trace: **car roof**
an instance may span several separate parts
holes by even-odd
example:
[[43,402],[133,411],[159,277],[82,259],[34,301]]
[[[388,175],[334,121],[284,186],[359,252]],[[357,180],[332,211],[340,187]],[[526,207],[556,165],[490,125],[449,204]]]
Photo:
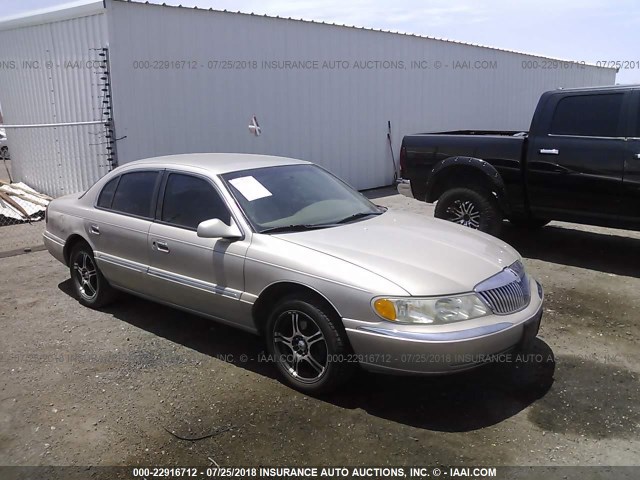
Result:
[[251,169],[277,166],[303,164],[311,164],[311,162],[284,157],[264,155],[236,153],[193,153],[191,154],[181,154],[156,157],[138,160],[126,163],[121,166],[122,169],[139,166],[145,166],[158,168],[183,167],[189,167],[207,171],[214,174],[222,174]]

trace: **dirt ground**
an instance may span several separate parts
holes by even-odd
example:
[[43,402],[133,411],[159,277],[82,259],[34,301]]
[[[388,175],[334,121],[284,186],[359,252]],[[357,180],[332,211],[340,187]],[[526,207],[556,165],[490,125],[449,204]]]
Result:
[[[534,234],[507,228],[503,237],[523,254],[528,270],[545,286],[546,310],[539,337],[525,361],[501,363],[454,376],[434,378],[392,377],[362,373],[342,391],[323,398],[307,397],[279,383],[272,365],[258,360],[263,348],[260,338],[124,294],[116,304],[99,312],[82,307],[72,297],[68,270],[45,251],[17,255],[25,245],[15,241],[14,229],[24,228],[32,238],[27,226],[0,228],[0,251],[17,250],[0,261],[0,464],[5,465],[276,465],[640,465],[640,321],[637,301],[640,288],[640,237],[638,233],[554,223]],[[433,207],[398,196],[389,189],[367,192],[376,203],[431,214]],[[208,436],[200,440],[177,439]]]

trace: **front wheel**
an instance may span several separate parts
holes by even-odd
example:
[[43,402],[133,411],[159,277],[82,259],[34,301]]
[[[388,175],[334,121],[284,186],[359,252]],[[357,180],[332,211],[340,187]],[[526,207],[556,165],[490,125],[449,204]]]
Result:
[[490,192],[480,192],[467,188],[454,188],[443,193],[436,204],[435,213],[435,217],[442,219],[488,233],[495,236],[499,233],[502,222],[502,214],[495,198]]
[[345,331],[335,313],[328,307],[314,297],[306,296],[286,297],[276,305],[268,319],[266,336],[268,350],[284,380],[293,387],[305,393],[314,394],[327,393],[347,381],[353,373],[355,365],[349,362],[349,346]]
[[111,302],[115,295],[115,291],[109,284],[98,268],[92,250],[87,243],[82,242],[75,246],[71,252],[69,265],[71,277],[76,295],[82,305],[92,308],[99,308],[104,306]]

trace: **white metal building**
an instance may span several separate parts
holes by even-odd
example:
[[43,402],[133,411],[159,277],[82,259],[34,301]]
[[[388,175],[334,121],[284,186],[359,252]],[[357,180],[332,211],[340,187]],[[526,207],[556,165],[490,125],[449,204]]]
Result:
[[[461,129],[527,130],[539,95],[550,88],[615,84],[615,70],[565,62],[503,50],[417,36],[315,22],[217,11],[107,0],[70,6],[0,22],[0,95],[16,179],[54,196],[85,189],[113,166],[144,157],[187,152],[248,152],[290,156],[318,162],[362,190],[392,183],[394,171],[387,135],[390,121],[393,151],[397,155],[403,134]],[[251,135],[247,127],[255,114],[263,135]]]

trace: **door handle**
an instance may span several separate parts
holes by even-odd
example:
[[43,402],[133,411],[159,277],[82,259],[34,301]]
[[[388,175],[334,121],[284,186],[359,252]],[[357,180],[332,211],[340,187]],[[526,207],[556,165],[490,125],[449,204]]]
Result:
[[171,251],[170,250],[166,242],[153,241],[152,244],[158,251],[165,253],[169,253]]
[[540,154],[553,155],[557,155],[559,154],[559,150],[557,149],[540,149],[539,152]]
[[90,233],[96,235],[100,235],[100,233],[98,225],[93,224],[91,225],[90,226]]

